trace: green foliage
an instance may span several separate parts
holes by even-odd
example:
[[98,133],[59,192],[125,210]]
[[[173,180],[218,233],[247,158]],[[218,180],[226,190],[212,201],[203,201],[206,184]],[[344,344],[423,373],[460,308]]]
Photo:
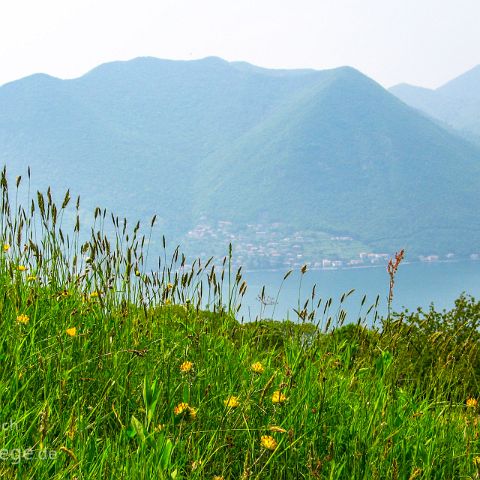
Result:
[[283,351],[286,345],[294,339],[301,344],[305,344],[310,343],[317,333],[316,327],[310,323],[306,323],[300,324],[289,321],[262,320],[249,323],[242,324],[241,327],[235,330],[235,339],[241,344],[248,338],[249,343],[253,344],[258,351]]
[[432,306],[426,313],[420,309],[416,312],[403,312],[393,315],[391,321],[384,323],[385,334],[380,342],[393,346],[397,358],[396,365],[397,375],[409,382],[415,384],[429,395],[439,395],[442,391],[448,392],[445,399],[458,401],[469,396],[475,396],[479,386],[480,360],[479,342],[480,338],[480,303],[473,298],[463,295],[456,300],[454,309],[437,313]]
[[[1,453],[0,477],[11,479],[211,479],[215,477],[251,479],[308,478],[342,479],[427,478],[476,478],[480,464],[477,349],[480,306],[473,298],[461,296],[451,312],[402,312],[389,318],[377,329],[358,324],[342,326],[343,316],[324,325],[313,311],[302,310],[303,323],[261,321],[241,325],[234,316],[245,288],[239,271],[230,278],[227,258],[222,271],[199,262],[187,269],[178,251],[155,272],[144,272],[145,241],[140,229],[119,226],[110,240],[100,227],[85,244],[78,240],[79,231],[61,232],[61,218],[68,202],[58,208],[49,194],[37,197],[31,210],[10,206],[6,176],[2,176],[0,284],[1,329],[0,356]],[[202,309],[205,300],[211,311]]]

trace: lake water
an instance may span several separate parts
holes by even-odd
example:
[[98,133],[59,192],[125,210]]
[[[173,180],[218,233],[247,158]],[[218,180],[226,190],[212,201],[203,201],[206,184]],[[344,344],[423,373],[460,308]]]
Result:
[[[352,289],[356,290],[344,302],[343,308],[348,312],[346,322],[357,321],[375,301],[376,297],[380,294],[380,302],[377,310],[380,315],[385,315],[387,308],[387,301],[389,286],[389,277],[385,266],[331,270],[307,271],[303,277],[300,290],[300,272],[294,272],[287,278],[279,292],[280,287],[285,272],[260,271],[256,272],[246,272],[244,276],[249,287],[242,303],[241,315],[247,320],[253,320],[257,317],[296,320],[297,316],[293,309],[303,304],[310,295],[314,284],[316,284],[316,302],[321,296],[323,300],[321,310],[322,314],[324,302],[331,297],[333,302],[329,312],[335,312],[340,304],[340,296]],[[480,299],[480,261],[460,261],[455,262],[421,263],[401,264],[397,272],[392,309],[398,311],[404,308],[415,310],[419,307],[427,308],[433,302],[437,310],[453,308],[455,299],[463,292]],[[257,297],[260,293],[265,285],[265,296],[271,297],[263,307]],[[360,305],[364,294],[368,298],[361,310]],[[277,305],[272,305],[278,294]]]

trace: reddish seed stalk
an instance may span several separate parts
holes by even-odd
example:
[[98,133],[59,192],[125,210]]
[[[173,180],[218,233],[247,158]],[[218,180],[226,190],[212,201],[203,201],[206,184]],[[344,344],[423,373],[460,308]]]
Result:
[[393,296],[393,292],[395,281],[395,276],[398,268],[404,257],[404,249],[399,250],[401,251],[395,253],[395,258],[389,260],[387,267],[387,271],[390,277],[389,294],[388,300],[389,304],[392,302]]

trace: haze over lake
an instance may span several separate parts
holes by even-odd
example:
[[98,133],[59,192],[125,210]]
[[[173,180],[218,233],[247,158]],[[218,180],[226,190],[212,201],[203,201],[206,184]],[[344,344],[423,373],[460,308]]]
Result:
[[[480,294],[480,261],[459,261],[457,262],[413,263],[401,264],[397,273],[394,293],[393,310],[398,311],[405,307],[412,311],[419,307],[426,309],[433,302],[437,311],[452,308],[455,300],[463,292],[478,298]],[[375,302],[376,296],[380,294],[379,315],[386,315],[389,280],[385,265],[365,268],[355,268],[332,270],[315,270],[307,271],[302,281],[300,299],[301,306],[309,298],[313,285],[316,284],[316,300],[323,298],[321,312],[325,301],[332,296],[333,302],[330,310],[332,314],[337,311],[341,295],[354,288],[355,292],[343,303],[347,313],[347,322],[357,321],[359,313],[363,316],[369,306]],[[265,295],[275,299],[285,272],[275,271],[259,271],[244,273],[249,287],[243,303],[241,312],[245,319],[254,320],[261,312],[261,305],[257,297],[265,284]],[[289,319],[298,319],[293,309],[298,307],[300,278],[300,272],[294,272],[283,284],[275,310],[273,305],[267,305],[262,311],[262,318]],[[360,305],[364,295],[368,296],[361,312]]]

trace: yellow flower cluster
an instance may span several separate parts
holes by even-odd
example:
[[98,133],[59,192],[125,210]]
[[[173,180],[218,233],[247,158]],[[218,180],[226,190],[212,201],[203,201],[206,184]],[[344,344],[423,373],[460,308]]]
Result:
[[6,242],[3,246],[3,251],[6,252],[10,249],[10,245],[7,243]]
[[267,449],[272,451],[275,450],[278,445],[277,441],[271,436],[267,435],[263,435],[262,437],[261,435],[261,446]]
[[466,406],[470,408],[476,408],[478,406],[478,402],[477,399],[470,397],[471,398],[467,398],[466,402]]
[[237,408],[240,404],[238,397],[234,396],[229,396],[224,402],[225,406],[229,408]]
[[197,411],[187,403],[185,402],[181,402],[181,403],[177,405],[174,409],[174,414],[177,416],[184,415],[187,419],[191,420],[195,419],[197,415]]
[[261,374],[264,372],[264,368],[262,364],[260,362],[256,362],[251,365],[251,369],[254,373]]
[[17,268],[18,271],[22,272],[27,270],[27,267],[23,265],[18,265]]
[[68,336],[75,337],[77,333],[76,327],[72,327],[67,329],[66,328],[66,333]]
[[193,363],[190,361],[186,361],[182,363],[179,368],[182,373],[186,373],[190,372],[193,368]]
[[274,391],[272,395],[272,403],[276,404],[279,403],[283,403],[287,401],[287,397],[282,393],[279,391]]
[[27,324],[29,321],[29,317],[27,315],[23,314],[17,316],[17,322],[24,324]]

